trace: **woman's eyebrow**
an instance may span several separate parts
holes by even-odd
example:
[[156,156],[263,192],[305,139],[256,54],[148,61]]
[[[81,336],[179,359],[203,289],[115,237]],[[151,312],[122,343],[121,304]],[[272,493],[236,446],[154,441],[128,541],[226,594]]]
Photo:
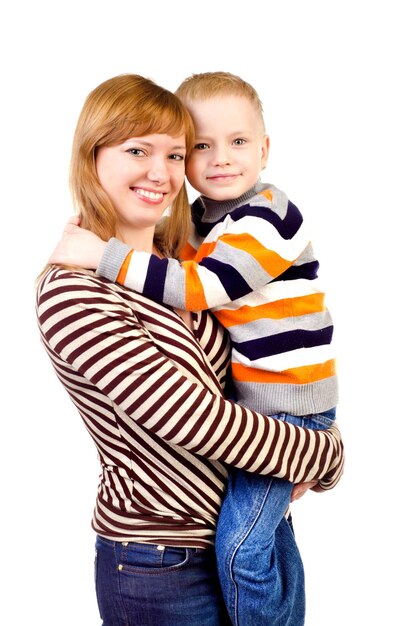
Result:
[[[138,138],[130,138],[124,143],[134,142],[138,141],[141,145],[148,147],[151,147],[155,145],[151,142],[143,141],[142,139]],[[187,149],[185,144],[177,144],[179,145],[172,146],[171,148],[172,150],[176,150],[180,149],[183,150]]]

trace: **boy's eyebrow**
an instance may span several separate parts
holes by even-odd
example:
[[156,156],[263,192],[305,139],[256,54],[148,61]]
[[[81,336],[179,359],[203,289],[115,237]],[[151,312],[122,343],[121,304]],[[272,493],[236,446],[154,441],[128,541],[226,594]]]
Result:
[[[253,129],[248,128],[244,130],[233,130],[227,134],[228,136],[241,135],[246,135],[250,134],[255,131],[251,130]],[[209,139],[212,137],[207,133],[199,133],[201,134],[196,133],[196,138],[199,139]]]
[[250,129],[247,129],[243,130],[237,130],[230,133],[230,135],[246,135],[252,132],[252,130]]

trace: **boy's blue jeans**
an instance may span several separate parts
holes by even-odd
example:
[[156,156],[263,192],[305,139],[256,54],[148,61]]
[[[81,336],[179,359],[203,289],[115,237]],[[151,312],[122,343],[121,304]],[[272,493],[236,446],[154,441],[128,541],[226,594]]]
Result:
[[[305,589],[303,565],[291,526],[285,517],[290,501],[293,484],[288,481],[257,475],[239,470],[230,470],[228,489],[221,510],[217,527],[216,550],[219,576],[226,605],[234,626],[303,626],[305,617]],[[281,413],[272,417],[312,429],[327,429],[335,419],[335,411],[331,410],[321,414],[301,417]]]

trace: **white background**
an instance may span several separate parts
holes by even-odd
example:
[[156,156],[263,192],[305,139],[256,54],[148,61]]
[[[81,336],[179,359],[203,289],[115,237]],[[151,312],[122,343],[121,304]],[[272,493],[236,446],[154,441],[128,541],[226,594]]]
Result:
[[2,401],[1,469],[1,589],[0,622],[5,625],[94,626],[99,624],[93,585],[94,534],[90,526],[98,474],[95,450],[73,406],[59,384],[39,343],[34,310],[34,283],[73,208],[66,188],[72,135],[79,111],[88,92],[108,77],[127,72],[140,73],[173,90],[188,74],[220,69],[240,74],[255,86],[262,98],[272,154],[264,177],[286,191],[313,225],[314,242],[335,323],[341,391],[339,419],[347,449],[347,469],[340,485],[328,494],[309,494],[294,506],[296,532],[306,567],[308,607],[306,626],[414,625],[413,592],[414,530],[413,505],[414,413],[413,248],[412,221],[414,209],[414,20],[410,13],[411,2],[308,0],[275,1],[187,0],[48,2],[15,0],[1,9],[1,204],[3,289],[1,311]]

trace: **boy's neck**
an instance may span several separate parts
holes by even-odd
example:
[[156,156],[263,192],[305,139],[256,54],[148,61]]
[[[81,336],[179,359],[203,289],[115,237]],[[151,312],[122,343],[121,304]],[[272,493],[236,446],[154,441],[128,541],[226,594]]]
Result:
[[239,197],[232,199],[221,201],[214,200],[205,196],[200,196],[199,201],[212,218],[216,215],[218,218],[235,208],[247,202],[257,194],[261,188],[261,182],[258,180],[256,184]]

